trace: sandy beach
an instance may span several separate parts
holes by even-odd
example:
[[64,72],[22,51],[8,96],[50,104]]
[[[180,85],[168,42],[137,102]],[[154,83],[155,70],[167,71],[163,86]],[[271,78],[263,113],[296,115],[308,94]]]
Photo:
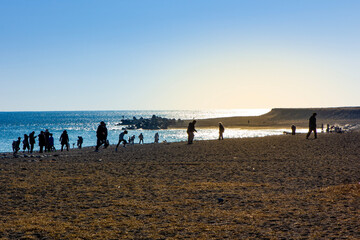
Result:
[[356,32],[360,24],[360,1],[303,0],[299,1],[272,0],[180,1],[139,0],[81,1],[18,1],[2,0],[0,4],[1,15],[0,62],[1,93],[0,98],[0,240],[181,240],[185,239],[204,240],[360,240],[360,84],[359,77],[360,35]]
[[205,141],[195,141],[193,145],[188,145],[184,142],[127,146],[116,153],[113,146],[97,152],[90,148],[25,156],[21,153],[17,159],[8,154],[2,154],[0,160],[1,213],[0,218],[0,238],[6,239],[211,239],[360,239],[359,215],[360,211],[360,133],[354,132],[341,134],[320,134],[317,140],[306,140],[304,134],[275,136],[259,138],[232,139]]

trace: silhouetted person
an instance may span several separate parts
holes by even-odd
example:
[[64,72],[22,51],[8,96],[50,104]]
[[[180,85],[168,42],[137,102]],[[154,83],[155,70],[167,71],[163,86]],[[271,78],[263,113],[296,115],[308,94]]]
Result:
[[29,134],[30,151],[31,154],[33,151],[34,145],[35,143],[35,139],[37,137],[33,134],[35,134],[34,130],[33,132]]
[[125,130],[119,134],[119,140],[117,145],[115,149],[116,153],[118,148],[118,146],[121,144],[119,143],[123,143],[123,146],[124,148],[127,143],[125,139],[125,135],[128,133],[127,130]]
[[66,130],[64,130],[60,137],[59,141],[61,142],[61,151],[63,151],[64,144],[66,146],[66,150],[69,151],[69,138]]
[[49,135],[48,144],[49,151],[56,151],[55,147],[54,146],[54,141],[53,134],[50,133]]
[[296,133],[296,126],[294,125],[291,126],[292,134],[293,135],[297,134]]
[[45,152],[50,152],[50,148],[49,143],[50,133],[48,129],[46,129],[44,133],[45,139]]
[[28,152],[29,154],[30,149],[29,140],[29,136],[26,134],[24,134],[23,147],[23,152],[25,153],[26,148]]
[[15,156],[16,154],[20,149],[21,138],[19,136],[18,139],[14,141],[13,141],[12,145],[13,153]]
[[306,137],[307,140],[313,130],[315,138],[315,139],[317,138],[316,123],[316,115],[318,114],[314,113],[313,114],[309,119],[309,131]]
[[159,141],[159,133],[155,133],[154,139],[154,143],[158,143]]
[[326,132],[329,133],[330,131],[330,126],[331,125],[327,124]]
[[39,152],[42,153],[43,153],[43,149],[46,143],[45,140],[45,136],[43,131],[41,131],[41,132],[38,136],[39,145],[40,149]]
[[83,138],[80,136],[78,136],[77,145],[80,150],[82,147],[83,142]]
[[197,132],[195,128],[196,120],[193,120],[193,121],[189,123],[187,130],[188,138],[188,144],[192,144],[193,142],[194,136],[194,132]]
[[130,144],[134,145],[134,143],[136,136],[134,135],[130,138],[130,142],[128,143],[132,143]]
[[142,144],[140,143],[144,144],[144,140],[143,142],[144,137],[142,133],[140,133],[139,137],[138,135],[139,140],[139,144]]
[[223,138],[223,134],[225,129],[222,123],[220,121],[219,123],[219,139],[217,140],[221,140],[225,139]]
[[96,150],[97,152],[99,148],[103,143],[105,148],[107,148],[108,145],[107,140],[107,136],[108,132],[106,126],[106,124],[102,121],[98,127],[97,130],[96,134],[97,138],[97,143],[95,152]]

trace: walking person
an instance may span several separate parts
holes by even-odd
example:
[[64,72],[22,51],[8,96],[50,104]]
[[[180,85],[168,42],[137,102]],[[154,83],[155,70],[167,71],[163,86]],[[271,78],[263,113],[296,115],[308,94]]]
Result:
[[316,115],[318,114],[314,113],[313,114],[309,119],[309,131],[306,137],[306,139],[308,139],[312,131],[314,132],[314,136],[315,140],[317,138],[316,123]]
[[30,151],[29,138],[30,137],[26,134],[24,134],[23,147],[23,153],[25,153],[26,148],[29,154]]
[[125,139],[125,134],[129,133],[126,131],[128,130],[124,130],[123,132],[119,134],[119,140],[117,145],[115,149],[116,153],[117,151],[118,147],[122,141],[123,145],[124,148],[127,143]]
[[35,133],[34,131],[30,133],[29,136],[30,149],[30,153],[34,152],[33,151],[34,146],[35,142],[35,137],[36,139]]
[[61,151],[63,151],[64,145],[66,146],[66,150],[69,151],[69,138],[66,130],[65,129],[60,137],[59,141],[61,142]]
[[223,134],[225,129],[222,123],[220,121],[219,123],[219,139],[217,140],[221,140],[225,139],[223,138]]
[[103,143],[105,148],[109,147],[108,146],[107,138],[108,132],[106,126],[106,124],[102,121],[98,127],[97,130],[96,134],[97,138],[97,143],[95,151],[98,152],[99,147],[100,147]]
[[187,130],[188,138],[188,144],[192,144],[193,142],[194,136],[194,132],[198,132],[197,131],[195,128],[196,120],[193,120],[193,121],[189,123]]

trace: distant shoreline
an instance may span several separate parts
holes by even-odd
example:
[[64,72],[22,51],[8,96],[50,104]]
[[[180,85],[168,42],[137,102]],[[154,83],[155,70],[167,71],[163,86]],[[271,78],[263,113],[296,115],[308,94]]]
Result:
[[[268,113],[258,116],[245,116],[229,117],[205,119],[197,119],[196,127],[216,127],[220,121],[227,127],[256,128],[287,128],[293,124],[298,127],[307,128],[308,126],[308,119],[315,111],[317,114],[317,123],[319,128],[323,124],[338,124],[342,125],[349,124],[356,124],[360,123],[360,107],[340,107],[338,108],[274,108]],[[190,120],[184,120],[182,125],[174,125],[170,128],[185,128]]]
[[[309,118],[314,111],[318,113],[317,119],[318,129],[323,124],[325,129],[327,124],[341,127],[347,125],[347,129],[354,130],[358,130],[360,126],[360,107],[345,107],[343,108],[303,108],[297,109],[283,108],[275,108],[264,114],[259,116],[245,116],[237,115],[236,111],[229,111],[225,114],[214,114],[207,112],[187,112],[178,114],[175,112],[164,114],[165,118],[182,118],[181,124],[177,124],[168,126],[169,132],[164,133],[163,140],[180,141],[186,138],[186,129],[189,122],[193,119],[197,119],[196,128],[206,130],[210,133],[212,139],[217,134],[219,121],[223,123],[226,129],[253,130],[259,132],[263,137],[263,129],[279,133],[279,128],[283,131],[290,131],[290,127],[294,124],[299,129],[307,129]],[[95,131],[99,121],[105,120],[113,131],[109,131],[109,137],[110,141],[117,141],[120,129],[112,128],[116,122],[119,122],[123,117],[121,112],[116,114],[82,114],[78,115],[76,112],[71,114],[64,114],[45,113],[32,115],[30,114],[8,114],[8,116],[3,118],[4,125],[2,125],[5,134],[2,137],[1,152],[11,152],[11,142],[23,134],[32,131],[38,132],[47,128],[54,134],[55,138],[59,137],[63,129],[67,129],[73,142],[75,142],[78,136],[86,136],[84,142],[84,146],[93,146],[96,141]],[[159,114],[151,110],[147,116],[146,113],[137,112],[132,116],[133,112],[128,113],[125,117],[138,116],[151,117],[151,114]],[[156,130],[144,130],[145,136],[145,141],[151,142]],[[234,133],[228,138],[238,137],[238,133]],[[59,143],[56,141],[56,148],[60,148]],[[137,135],[140,129],[133,133]]]

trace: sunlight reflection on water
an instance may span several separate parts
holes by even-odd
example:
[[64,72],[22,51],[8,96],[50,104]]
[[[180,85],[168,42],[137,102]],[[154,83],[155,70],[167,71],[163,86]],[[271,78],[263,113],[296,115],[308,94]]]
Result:
[[[82,136],[84,140],[83,146],[94,146],[96,143],[96,130],[100,121],[106,122],[109,131],[108,138],[111,144],[116,144],[122,127],[116,126],[123,118],[141,117],[148,118],[155,115],[167,118],[183,119],[197,119],[242,116],[255,116],[267,113],[271,109],[227,109],[223,110],[181,110],[159,111],[79,111],[53,112],[0,112],[0,152],[12,152],[11,143],[20,136],[23,140],[23,135],[35,131],[36,136],[42,131],[47,129],[54,134],[55,146],[58,150],[60,147],[59,137],[64,129],[68,131],[71,146],[76,142],[78,136]],[[155,133],[159,132],[161,142],[165,140],[169,142],[178,142],[187,140],[186,129],[150,130],[138,130],[129,130],[127,137],[135,135],[137,144],[138,140],[138,136],[142,131],[145,143],[153,142]],[[224,134],[225,138],[261,137],[270,135],[281,134],[286,129],[265,129],[257,130],[235,129],[227,128]],[[218,129],[200,129],[196,135],[195,140],[209,140],[218,138]],[[37,142],[34,149],[38,150]],[[298,132],[303,131],[299,129]]]

